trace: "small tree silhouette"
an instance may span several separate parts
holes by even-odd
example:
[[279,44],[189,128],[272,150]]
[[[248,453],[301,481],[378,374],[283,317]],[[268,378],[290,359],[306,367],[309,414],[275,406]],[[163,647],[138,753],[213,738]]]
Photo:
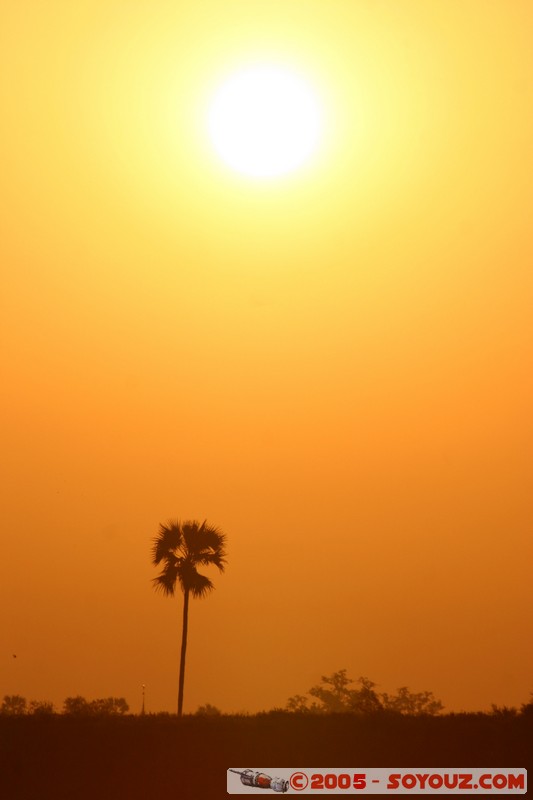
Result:
[[125,699],[112,697],[108,698],[99,698],[89,702],[82,696],[70,697],[65,699],[63,709],[64,714],[76,716],[120,716],[125,714],[129,711],[129,707]]
[[406,687],[399,688],[397,695],[375,692],[376,683],[365,677],[360,677],[357,682],[360,688],[349,688],[354,681],[347,676],[347,670],[343,669],[328,676],[322,676],[321,683],[311,688],[307,693],[320,702],[308,703],[306,696],[298,695],[289,698],[286,708],[290,711],[322,713],[343,712],[367,715],[385,711],[406,715],[436,715],[444,709],[442,703],[434,697],[432,692],[413,693]]
[[101,698],[93,700],[90,704],[90,709],[92,714],[98,716],[124,716],[129,710],[129,706],[124,698],[119,698],[112,697],[108,698]]
[[64,700],[63,709],[64,714],[79,716],[88,716],[90,713],[90,704],[83,696],[77,696],[73,697],[68,697]]
[[5,695],[2,704],[0,707],[0,713],[12,716],[18,716],[26,714],[27,710],[27,705],[26,698],[19,695]]
[[381,696],[375,690],[376,683],[365,677],[360,677],[358,681],[360,688],[350,692],[350,698],[348,703],[350,711],[361,714],[371,714],[382,710],[382,703]]
[[226,563],[225,542],[226,536],[216,528],[208,525],[206,520],[201,524],[196,521],[186,521],[182,523],[170,520],[166,525],[161,524],[157,536],[153,539],[152,560],[154,565],[163,564],[163,569],[159,576],[153,580],[156,590],[160,590],[167,596],[174,596],[178,583],[184,595],[181,651],[180,660],[178,698],[178,715],[182,716],[187,641],[189,596],[200,598],[205,597],[215,587],[208,578],[197,571],[197,566],[215,565],[222,572]]
[[32,700],[29,704],[28,713],[40,716],[44,716],[54,714],[54,707],[53,703],[46,701],[40,701]]
[[347,670],[343,669],[329,676],[321,676],[322,684],[311,688],[309,694],[321,701],[323,710],[330,712],[339,712],[346,711],[351,704],[351,699],[353,691],[348,688],[353,681],[347,675]]
[[393,711],[405,715],[434,715],[440,713],[444,707],[442,703],[434,697],[433,693],[428,691],[417,693],[412,692],[406,687],[400,687],[395,696],[390,696],[385,693],[382,695],[383,707],[387,710]]
[[298,694],[288,698],[286,709],[292,712],[301,713],[306,712],[306,713],[319,711],[319,706],[315,703],[308,705],[308,697]]

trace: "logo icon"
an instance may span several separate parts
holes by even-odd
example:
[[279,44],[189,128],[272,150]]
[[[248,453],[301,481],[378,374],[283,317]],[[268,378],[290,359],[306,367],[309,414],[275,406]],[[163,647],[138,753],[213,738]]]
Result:
[[289,787],[289,781],[285,779],[276,777],[272,778],[264,773],[262,773],[249,769],[243,771],[239,771],[234,769],[229,769],[230,772],[240,775],[242,785],[263,789],[269,789],[277,792],[286,793]]

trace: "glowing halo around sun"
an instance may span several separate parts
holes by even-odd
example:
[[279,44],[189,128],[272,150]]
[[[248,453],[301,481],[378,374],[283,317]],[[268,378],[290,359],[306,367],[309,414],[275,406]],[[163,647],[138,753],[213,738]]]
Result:
[[225,163],[238,172],[252,178],[263,179],[272,179],[290,172],[304,164],[317,148],[321,135],[321,116],[319,104],[310,86],[298,75],[287,69],[269,65],[257,65],[238,72],[228,79],[217,92],[210,107],[208,122],[209,132],[216,151]]

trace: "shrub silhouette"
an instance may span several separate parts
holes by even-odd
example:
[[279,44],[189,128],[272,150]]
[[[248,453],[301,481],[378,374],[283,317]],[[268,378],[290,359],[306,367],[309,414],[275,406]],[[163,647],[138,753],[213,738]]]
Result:
[[199,707],[194,714],[201,716],[220,716],[222,712],[217,707],[212,705],[209,703]]
[[531,696],[531,700],[527,703],[522,704],[520,710],[522,715],[526,715],[531,718],[533,718],[533,693],[531,693],[530,698]]
[[63,713],[67,715],[87,717],[88,716],[121,716],[125,714],[129,711],[129,706],[124,698],[117,698],[113,697],[96,699],[89,702],[82,696],[66,697],[63,707]]
[[495,716],[508,717],[512,717],[517,716],[518,710],[514,707],[503,706],[499,706],[496,704],[491,704],[491,714]]
[[432,692],[413,693],[406,687],[401,687],[395,695],[375,692],[376,683],[365,677],[360,677],[357,682],[360,688],[350,688],[354,681],[347,676],[347,669],[342,669],[329,676],[322,676],[321,683],[311,688],[307,693],[320,702],[310,702],[306,696],[298,695],[289,698],[286,709],[293,712],[324,713],[350,713],[366,715],[381,712],[392,712],[403,715],[437,715],[444,709],[442,703],[434,697]]

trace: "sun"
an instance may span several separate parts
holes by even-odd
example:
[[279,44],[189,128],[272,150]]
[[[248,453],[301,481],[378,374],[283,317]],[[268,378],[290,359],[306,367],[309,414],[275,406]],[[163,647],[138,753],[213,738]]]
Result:
[[211,104],[208,122],[211,139],[218,154],[227,165],[246,176],[259,179],[269,179],[281,176],[303,165],[317,148],[321,135],[321,113],[318,100],[310,85],[299,75],[285,68],[271,65],[257,65],[237,72],[220,87]]

